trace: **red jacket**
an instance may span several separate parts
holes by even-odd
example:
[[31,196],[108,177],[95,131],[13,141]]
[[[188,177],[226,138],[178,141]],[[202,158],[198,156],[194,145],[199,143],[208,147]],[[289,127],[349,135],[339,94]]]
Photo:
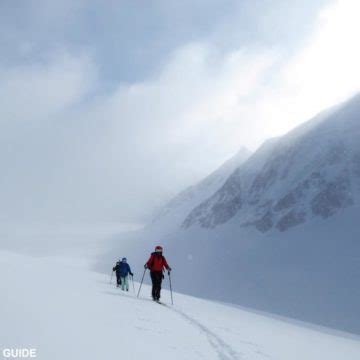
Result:
[[152,253],[149,259],[146,264],[150,271],[158,272],[162,272],[164,267],[168,270],[170,270],[170,268],[165,258],[162,254],[160,254],[153,252],[155,253]]

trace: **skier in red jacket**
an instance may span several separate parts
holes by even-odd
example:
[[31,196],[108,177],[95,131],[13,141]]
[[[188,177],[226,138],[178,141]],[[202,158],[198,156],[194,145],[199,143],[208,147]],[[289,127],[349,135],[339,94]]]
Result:
[[164,256],[162,255],[163,249],[161,246],[156,246],[155,251],[151,255],[144,267],[149,269],[152,282],[152,297],[154,301],[159,301],[160,297],[162,279],[164,278],[163,271],[165,267],[170,275],[171,269],[166,260]]

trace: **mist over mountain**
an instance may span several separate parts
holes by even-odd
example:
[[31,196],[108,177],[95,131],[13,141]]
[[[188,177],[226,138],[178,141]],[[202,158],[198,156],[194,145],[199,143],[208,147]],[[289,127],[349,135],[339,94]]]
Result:
[[204,179],[195,185],[187,188],[181,192],[165,205],[158,213],[150,225],[150,227],[154,227],[159,226],[159,231],[163,231],[166,229],[172,229],[182,224],[185,218],[193,208],[197,206],[222,187],[227,179],[233,172],[236,169],[250,157],[250,151],[242,146],[237,153],[216,170]]
[[229,171],[228,177],[207,188],[204,184],[212,183],[213,175],[177,196],[157,219],[142,231],[128,234],[121,238],[114,239],[111,251],[98,263],[98,268],[105,270],[104,264],[114,259],[115,254],[127,254],[137,266],[141,266],[154,245],[160,243],[164,246],[166,255],[173,268],[174,283],[178,291],[189,293],[198,296],[234,303],[344,330],[360,333],[360,320],[352,315],[360,311],[360,292],[358,287],[360,243],[359,215],[360,165],[360,95],[321,114],[282,137],[268,140],[254,153]]

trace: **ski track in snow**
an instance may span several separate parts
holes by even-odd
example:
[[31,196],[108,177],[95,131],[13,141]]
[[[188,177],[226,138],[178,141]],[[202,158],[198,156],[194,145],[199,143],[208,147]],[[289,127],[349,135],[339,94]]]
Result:
[[[186,321],[193,326],[199,329],[207,338],[211,346],[216,352],[218,356],[219,360],[236,360],[247,359],[244,354],[236,351],[218,335],[212,331],[207,327],[194,318],[190,316],[183,311],[178,308],[168,306],[162,303],[164,305],[170,310],[174,311]],[[258,345],[248,342],[240,342],[248,346],[254,347],[253,352],[254,353],[259,356],[255,358],[261,359],[266,358],[270,359],[271,357],[261,351]]]
[[[240,360],[245,359],[244,355],[237,352],[220,337],[204,325],[194,318],[190,316],[178,308],[172,307],[162,302],[156,304],[162,306],[168,310],[174,312],[186,321],[190,325],[197,328],[207,339],[212,348],[214,349],[218,356],[219,360]],[[134,297],[138,300],[143,301],[153,302],[152,300],[140,297],[138,299],[134,293]],[[106,293],[113,295],[116,293],[110,292]],[[142,319],[140,320],[150,321],[146,319]],[[145,330],[144,327],[140,329]]]
[[[217,355],[219,360],[255,360],[272,359],[270,356],[263,352],[258,344],[252,342],[237,340],[237,342],[242,344],[248,348],[247,354],[234,350],[224,339],[209,328],[193,317],[189,315],[184,311],[177,307],[168,305],[168,304],[162,302],[157,303],[170,311],[172,311],[178,315],[189,324],[199,330],[201,334],[206,337],[211,347],[213,348]],[[150,299],[141,297],[137,298],[137,291],[133,295],[129,295],[137,300],[150,302],[154,302]],[[107,293],[114,295],[116,293],[110,292]],[[123,296],[125,295],[119,293]]]
[[222,339],[216,334],[209,329],[198,321],[177,308],[172,308],[172,310],[182,317],[185,320],[193,326],[197,327],[207,338],[209,342],[212,347],[217,353],[220,360],[236,360],[243,359],[243,356],[237,352],[229,345]]
[[[168,310],[174,312],[181,317],[188,323],[192,326],[197,328],[207,339],[210,345],[214,350],[217,354],[219,360],[252,360],[271,359],[271,357],[263,352],[257,344],[250,342],[242,341],[238,341],[246,346],[251,347],[251,357],[248,356],[235,350],[225,341],[217,334],[204,325],[196,319],[177,307],[171,306],[165,303],[161,302],[157,305],[161,305]],[[139,297],[138,300],[145,301],[152,301],[152,300]]]

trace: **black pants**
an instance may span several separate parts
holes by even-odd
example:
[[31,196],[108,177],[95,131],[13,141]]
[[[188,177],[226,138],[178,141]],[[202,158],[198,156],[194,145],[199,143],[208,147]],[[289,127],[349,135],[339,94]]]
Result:
[[121,283],[121,278],[119,274],[116,274],[117,281],[117,285],[119,285],[120,287]]
[[152,298],[155,300],[159,300],[160,298],[161,286],[163,277],[163,273],[161,272],[159,272],[151,271],[150,274],[152,282]]

